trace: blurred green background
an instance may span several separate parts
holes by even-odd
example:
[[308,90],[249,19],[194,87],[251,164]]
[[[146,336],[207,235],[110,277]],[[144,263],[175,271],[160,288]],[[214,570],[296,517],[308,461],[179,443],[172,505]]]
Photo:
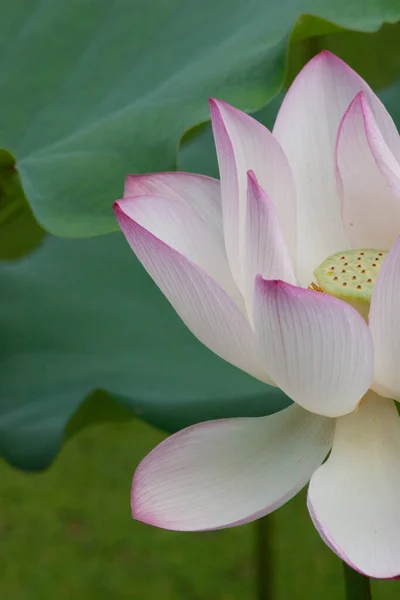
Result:
[[[140,459],[166,434],[188,424],[219,417],[268,414],[288,405],[283,393],[257,382],[215,357],[191,337],[134,258],[118,230],[110,205],[121,194],[126,173],[178,169],[218,176],[207,106],[207,96],[219,97],[254,115],[271,128],[284,92],[303,65],[324,47],[345,59],[378,92],[399,127],[400,114],[400,3],[396,0],[240,0],[68,0],[20,0],[0,6],[0,455],[5,459],[0,464],[0,595],[7,600],[109,598],[177,600],[232,600],[256,597],[255,524],[224,531],[193,534],[162,531],[130,521],[129,494],[132,475]],[[272,573],[276,600],[343,598],[341,563],[323,543],[309,520],[303,492],[271,517]],[[400,587],[394,582],[372,582],[377,600],[398,599]]]

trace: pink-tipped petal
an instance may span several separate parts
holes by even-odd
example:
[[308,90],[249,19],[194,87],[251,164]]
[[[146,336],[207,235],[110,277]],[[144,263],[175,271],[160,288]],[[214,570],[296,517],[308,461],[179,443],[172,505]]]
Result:
[[146,174],[128,175],[125,182],[124,197],[143,196],[141,195],[161,196],[175,200],[182,201],[189,206],[216,236],[223,237],[222,212],[220,182],[212,178],[196,174],[181,172],[162,172]]
[[383,249],[390,249],[400,232],[400,166],[385,142],[363,92],[360,92],[354,99],[345,114],[339,128],[336,152],[336,158],[342,202],[342,220],[353,248],[369,247]]
[[359,409],[353,413],[337,420],[332,451],[328,459],[312,476],[308,494],[308,506],[315,525],[324,540],[334,552],[354,569],[368,576],[376,578],[394,578],[400,576],[400,529],[399,508],[400,486],[400,420],[393,401],[376,396],[373,392],[368,392]]
[[[120,226],[132,249],[149,274],[167,298],[186,325],[199,340],[220,357],[257,378],[270,384],[270,382],[257,352],[254,334],[246,318],[232,298],[202,268],[154,234],[151,229],[147,229],[145,220],[137,221],[133,218],[131,209],[135,199],[125,199],[115,203],[114,210]],[[140,197],[136,199],[139,203],[150,201],[151,197]],[[137,212],[136,217],[142,216]],[[187,220],[185,225],[189,227]]]
[[400,237],[396,242],[385,259],[378,276],[373,292],[369,316],[369,326],[373,340],[375,353],[375,368],[373,388],[380,395],[400,400],[400,312],[399,308],[400,290]]
[[221,190],[225,238],[228,257],[234,277],[240,288],[244,290],[244,273],[245,267],[243,261],[247,191],[247,171],[253,170],[260,184],[274,203],[281,224],[283,235],[291,257],[294,261],[296,250],[296,205],[295,190],[291,171],[285,156],[278,143],[267,129],[257,121],[226,103],[218,100],[210,100],[210,106],[212,123],[218,158],[221,180]]
[[[164,197],[153,195],[126,197],[118,201],[118,205],[126,215],[163,242],[192,261],[198,266],[205,270],[237,303],[242,309],[243,299],[233,279],[226,256],[221,222],[212,221],[212,214],[200,214],[195,202],[189,202],[177,196]],[[198,206],[202,198],[198,197]]]
[[295,278],[292,265],[282,232],[275,206],[262,188],[258,183],[254,172],[248,171],[248,183],[246,217],[245,245],[244,264],[244,290],[247,312],[252,323],[253,320],[253,303],[255,278],[259,273],[266,279],[280,279],[295,284]]
[[299,270],[298,277],[303,285],[308,285],[312,278],[314,269],[331,254],[349,247],[349,243],[341,221],[339,196],[337,192],[334,157],[334,152],[338,127],[343,115],[353,98],[359,91],[363,90],[386,142],[396,156],[400,156],[400,145],[397,132],[392,120],[380,101],[365,82],[341,60],[328,52],[324,51],[309,62],[300,73],[289,90],[279,112],[273,133],[280,143],[288,159],[294,175],[297,191],[298,215],[298,226],[297,237]]
[[308,413],[295,404],[269,417],[225,420],[204,423],[190,427],[170,437],[153,450],[142,462],[135,473],[132,489],[132,512],[135,519],[166,529],[179,530],[198,530],[217,529],[246,523],[273,511],[291,498],[304,486],[330,450],[334,424],[331,420]]
[[259,276],[256,280],[254,316],[256,333],[259,340],[260,351],[264,356],[268,371],[278,386],[291,398],[306,409],[325,416],[335,417],[351,412],[368,389],[372,380],[373,370],[373,344],[367,325],[358,312],[347,303],[322,293],[304,289],[279,281],[266,281]]

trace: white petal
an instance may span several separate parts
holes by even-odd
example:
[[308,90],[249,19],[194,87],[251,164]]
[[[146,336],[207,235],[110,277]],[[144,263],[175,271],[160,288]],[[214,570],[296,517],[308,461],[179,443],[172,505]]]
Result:
[[249,170],[248,177],[248,193],[246,215],[246,225],[244,267],[244,289],[247,312],[252,323],[253,319],[253,303],[255,279],[259,273],[266,279],[281,279],[290,283],[295,283],[293,268],[280,226],[275,206],[265,192],[258,183],[254,173]]
[[[200,267],[156,236],[141,223],[136,222],[130,215],[130,211],[125,212],[126,199],[115,202],[115,212],[120,226],[137,257],[187,326],[198,339],[219,356],[234,365],[261,380],[271,383],[258,356],[254,334],[247,319],[235,303],[217,283]],[[150,197],[143,197],[148,201]]]
[[400,400],[400,311],[399,307],[400,289],[400,237],[387,256],[380,270],[373,292],[369,316],[369,326],[373,340],[375,352],[375,368],[373,389],[384,396]]
[[185,256],[207,272],[234,299],[242,309],[243,299],[233,279],[227,260],[222,229],[221,219],[217,211],[200,211],[201,198],[197,196],[190,198],[189,193],[186,199],[171,195],[171,197],[166,197],[151,195],[131,197],[124,197],[119,203],[125,214],[165,243]]
[[267,281],[258,276],[256,282],[254,316],[256,333],[259,339],[260,353],[263,353],[268,371],[278,386],[292,399],[306,409],[316,413],[332,417],[343,415],[352,411],[370,386],[373,372],[373,344],[367,325],[358,312],[347,303],[322,293],[304,289],[279,281]]
[[342,216],[344,225],[353,248],[368,248],[389,249],[397,238],[400,231],[400,167],[384,140],[363,92],[359,92],[351,104],[345,114],[339,129],[336,157],[342,200]]
[[393,578],[400,575],[400,522],[399,509],[400,487],[400,420],[393,401],[384,399],[369,392],[358,411],[337,420],[332,452],[326,462],[316,471],[310,482],[308,498],[309,509],[315,525],[324,540],[335,553],[355,569],[370,577],[383,578]]
[[132,510],[134,518],[159,527],[176,530],[194,530],[217,529],[248,522],[273,511],[291,498],[303,487],[317,467],[321,464],[330,448],[334,424],[331,420],[308,413],[295,404],[269,417],[212,421],[193,426],[177,433],[160,444],[140,464],[134,477],[132,491]]
[[247,171],[253,170],[260,184],[275,205],[290,256],[294,261],[296,249],[296,209],[295,190],[292,175],[286,158],[278,143],[265,127],[252,118],[224,102],[217,100],[210,101],[212,123],[218,158],[221,180],[221,189],[225,238],[228,257],[235,280],[243,291],[244,271],[245,267],[243,258],[244,246],[247,185]]
[[389,115],[379,100],[364,81],[342,61],[328,52],[324,51],[309,62],[300,73],[289,90],[279,112],[273,133],[280,143],[288,159],[293,172],[296,184],[298,209],[298,227],[297,236],[299,269],[298,276],[303,285],[308,285],[312,281],[314,269],[332,253],[348,248],[349,244],[341,221],[340,206],[336,185],[334,161],[334,151],[338,127],[342,117],[350,102],[359,91],[363,89],[388,146],[396,156],[400,156],[400,145],[396,129]]
[[124,197],[143,196],[141,195],[159,196],[182,201],[190,207],[214,234],[218,238],[223,237],[222,210],[220,182],[215,179],[201,175],[182,172],[162,172],[148,174],[128,175],[125,182]]

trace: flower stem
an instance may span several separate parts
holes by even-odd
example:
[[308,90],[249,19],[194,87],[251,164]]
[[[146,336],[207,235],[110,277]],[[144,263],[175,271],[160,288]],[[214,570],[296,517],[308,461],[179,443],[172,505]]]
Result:
[[273,576],[272,553],[272,526],[271,528],[272,515],[268,515],[257,520],[254,524],[255,528],[256,548],[255,547],[256,556],[256,571],[257,585],[256,600],[273,600]]
[[354,570],[344,562],[343,563],[345,586],[345,596],[346,600],[372,600],[370,583],[370,579]]

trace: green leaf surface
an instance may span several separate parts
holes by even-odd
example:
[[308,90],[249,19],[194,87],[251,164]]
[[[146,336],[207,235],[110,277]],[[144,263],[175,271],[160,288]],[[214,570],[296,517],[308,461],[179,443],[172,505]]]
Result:
[[[22,469],[46,467],[59,449],[63,439],[91,422],[124,418],[129,411],[167,430],[175,430],[196,422],[220,417],[268,414],[288,405],[289,401],[279,389],[266,386],[216,357],[192,336],[136,260],[122,235],[117,233],[92,239],[72,240],[47,237],[38,250],[18,262],[0,266],[0,332],[0,454]],[[97,389],[107,390],[115,400],[104,394],[91,394]]]
[[39,244],[45,234],[44,230],[40,226],[35,219],[23,192],[15,165],[15,159],[11,154],[3,150],[0,150],[0,259],[16,259],[26,254]]
[[342,31],[344,28],[336,24],[311,15],[302,15],[297,21],[291,37],[291,42],[296,42],[316,36],[320,36],[331,33],[336,33]]
[[298,32],[301,38],[332,30],[332,25],[364,31],[376,31],[384,21],[396,21],[400,16],[399,0],[286,0],[251,0],[247,2],[236,0],[117,0],[113,2],[94,0],[24,0],[3,3],[0,15],[0,84],[2,91],[0,106],[0,146],[14,153],[25,192],[36,217],[46,230],[62,236],[89,236],[116,230],[110,204],[121,194],[125,173],[174,169],[179,138],[186,129],[208,119],[208,96],[220,97],[247,111],[257,110],[280,90],[284,82],[287,45],[290,33],[300,14],[313,15],[318,18],[304,17]]
[[[339,56],[367,81],[374,90],[379,90],[389,85],[399,77],[400,73],[400,23],[384,25],[378,32],[368,33],[339,30],[333,32],[326,28],[325,33],[320,26],[320,34],[314,37],[291,44],[289,56],[288,71],[285,84],[287,88],[301,68],[306,64],[311,57],[322,50],[327,49]],[[296,36],[297,26],[293,34],[292,40],[300,39],[304,30],[304,25]],[[316,27],[312,22],[311,27]]]
[[356,70],[376,90],[386,87],[400,76],[400,23],[393,25],[386,25],[374,34],[368,34],[357,32],[342,32],[337,35],[330,35],[325,37],[326,45],[332,52],[338,54]]

